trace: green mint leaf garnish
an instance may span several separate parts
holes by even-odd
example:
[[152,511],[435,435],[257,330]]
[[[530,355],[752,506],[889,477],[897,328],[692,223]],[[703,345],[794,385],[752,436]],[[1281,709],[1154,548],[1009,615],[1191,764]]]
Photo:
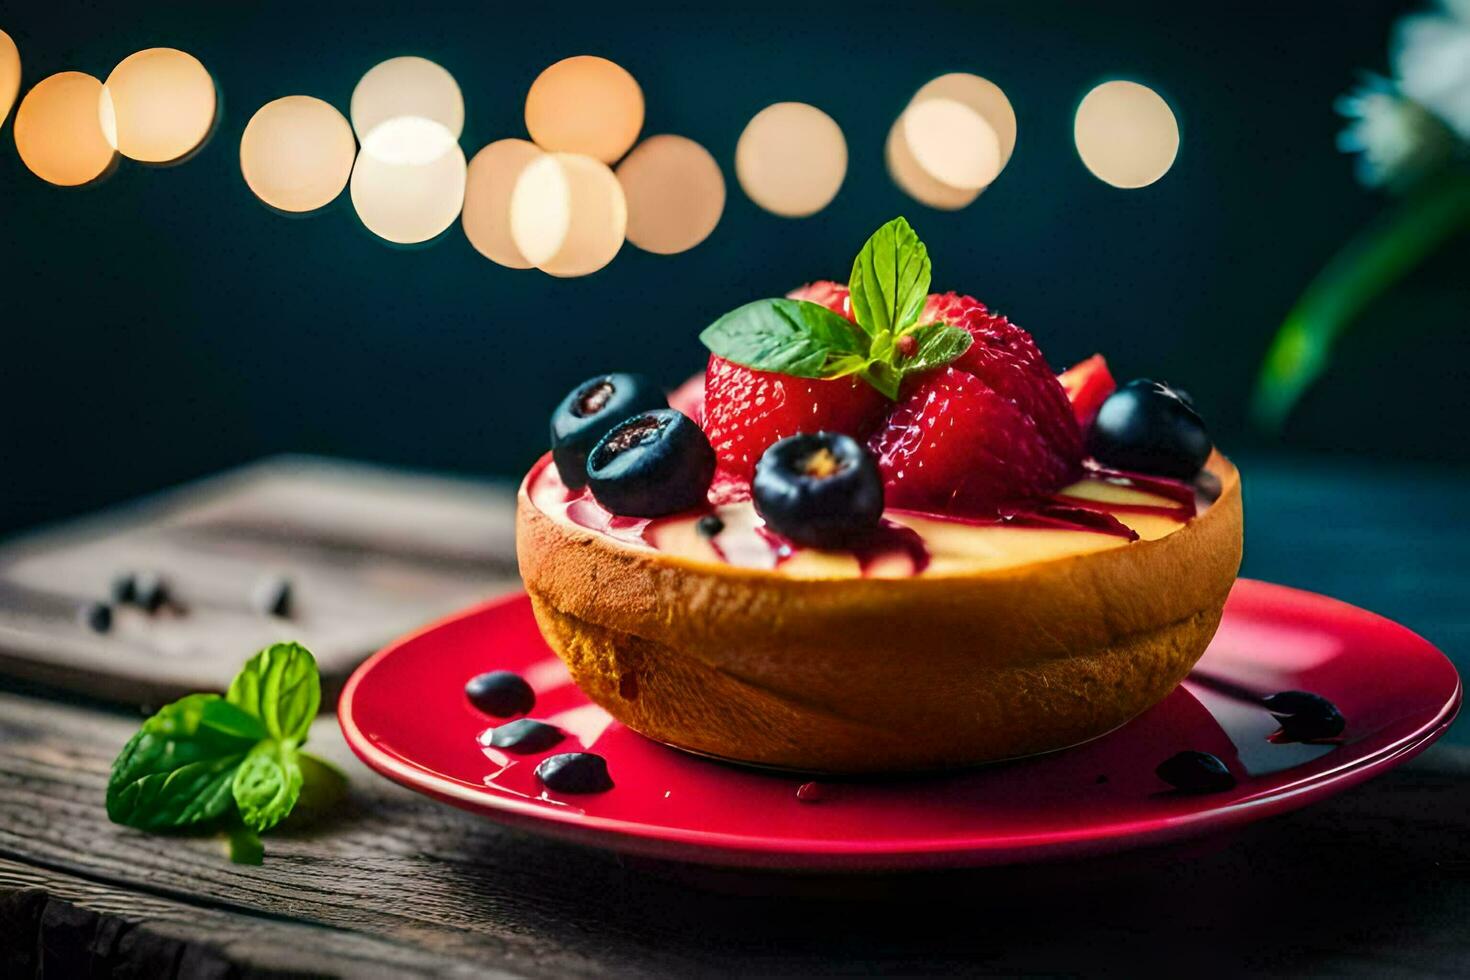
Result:
[[912,328],[908,333],[917,343],[917,349],[912,357],[903,360],[901,366],[904,373],[927,370],[945,365],[963,355],[973,343],[973,336],[966,330],[941,323],[935,323]]
[[319,708],[321,695],[319,676],[314,658],[304,647],[294,643],[278,643],[259,652],[247,662],[231,683],[226,699],[262,720],[272,738],[303,742]]
[[839,372],[852,373],[850,358],[866,356],[866,344],[846,319],[819,304],[789,299],[765,299],[749,303],[721,317],[702,332],[700,340],[715,354],[752,369],[806,378],[826,378],[839,376]]
[[898,334],[916,322],[926,302],[931,279],[931,263],[925,246],[905,218],[898,217],[879,228],[864,245],[853,264],[849,284],[852,308],[858,323],[871,335]]
[[262,849],[257,834],[284,821],[304,794],[307,775],[330,784],[316,794],[320,799],[340,799],[344,776],[315,759],[305,766],[300,751],[320,704],[320,680],[314,657],[298,644],[284,643],[264,649],[250,659],[231,683],[227,697],[195,693],[166,706],[146,721],[114,761],[106,793],[107,815],[115,822],[145,830],[164,830],[218,821],[226,824],[231,860],[260,864]]
[[258,743],[236,770],[232,787],[233,796],[243,824],[257,833],[270,829],[290,813],[300,795],[303,779],[294,743],[267,739]]
[[106,794],[107,814],[112,821],[145,830],[157,830],[191,825],[222,816],[232,804],[231,786],[237,768],[258,741],[267,735],[263,725],[255,718],[216,695],[194,694],[168,705],[146,721],[138,733],[126,745],[114,763]]

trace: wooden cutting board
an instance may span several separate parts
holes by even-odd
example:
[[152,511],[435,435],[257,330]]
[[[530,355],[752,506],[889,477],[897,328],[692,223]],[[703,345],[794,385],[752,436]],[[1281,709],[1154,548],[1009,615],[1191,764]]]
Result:
[[[21,539],[0,548],[0,674],[110,701],[155,706],[191,691],[223,689],[247,656],[271,642],[296,639],[315,652],[326,688],[325,709],[355,665],[394,637],[462,607],[517,588],[513,535],[514,489],[308,457],[279,457]],[[100,632],[87,624],[83,611],[90,602],[107,602],[116,575],[161,575],[172,601],[152,615],[136,605],[113,604],[111,628]],[[256,608],[261,583],[281,578],[290,582],[290,610],[284,617]]]

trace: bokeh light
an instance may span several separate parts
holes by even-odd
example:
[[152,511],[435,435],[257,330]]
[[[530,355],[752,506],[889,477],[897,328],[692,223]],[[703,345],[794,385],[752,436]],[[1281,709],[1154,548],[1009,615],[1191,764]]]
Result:
[[977,190],[989,185],[1001,172],[1001,152],[998,137],[986,120],[965,104],[948,98],[931,98],[911,104],[902,115],[904,140],[915,161],[923,171],[943,184],[965,190]]
[[1180,139],[1177,120],[1166,102],[1151,88],[1133,81],[1115,80],[1098,85],[1084,97],[1077,110],[1074,126],[1074,136],[1078,153],[1088,169],[1101,180],[1115,187],[1132,189],[1151,185],[1169,171],[1177,155]]
[[891,128],[885,146],[885,158],[890,175],[902,190],[923,204],[939,210],[957,210],[966,207],[977,198],[982,190],[951,187],[937,180],[920,167],[909,148],[905,135],[904,117],[900,115]]
[[9,35],[0,29],[0,126],[4,123],[18,95],[21,78],[21,64],[18,49]]
[[724,179],[717,162],[707,150],[697,142],[681,136],[664,134],[645,139],[617,166],[616,175],[623,189],[627,204],[627,240],[642,250],[660,254],[672,254],[691,249],[709,236],[722,216],[726,194]]
[[385,60],[365,73],[354,89],[350,105],[350,117],[359,141],[366,145],[370,135],[380,124],[404,117],[417,117],[438,123],[456,142],[462,134],[464,122],[464,103],[459,85],[450,73],[437,63],[415,56],[403,56]]
[[457,141],[443,125],[423,117],[405,116],[378,123],[364,141],[352,171],[350,190],[353,206],[366,227],[381,238],[399,244],[416,244],[433,239],[455,222],[463,205],[467,169],[464,155]]
[[812,105],[787,101],[766,107],[751,119],[739,138],[736,153],[736,173],[743,190],[756,204],[775,214],[788,217],[804,217],[818,212],[834,199],[846,175],[848,152],[842,130],[830,116]]
[[550,153],[527,165],[518,179],[511,200],[511,226],[513,239],[521,254],[538,269],[558,277],[582,276],[595,272],[612,260],[622,245],[626,231],[627,209],[622,187],[613,173],[603,162],[580,154]]
[[348,121],[336,108],[317,98],[298,95],[277,99],[261,107],[246,126],[240,144],[240,166],[247,185],[265,203],[284,212],[311,212],[333,201],[345,187],[352,172],[357,145]]
[[545,150],[582,154],[610,164],[622,157],[636,140],[644,121],[644,96],[636,80],[622,67],[604,58],[584,55],[565,59],[546,68],[532,84],[525,104],[525,122],[532,139]]
[[107,78],[99,105],[102,129],[109,143],[126,158],[149,163],[163,163],[178,160],[197,148],[209,134],[216,115],[216,92],[213,80],[202,64],[191,55],[173,48],[153,48],[134,53],[118,64]]
[[510,201],[518,179],[526,167],[544,155],[533,143],[518,139],[501,139],[482,148],[469,163],[462,219],[465,234],[474,248],[486,257],[500,265],[515,269],[528,269],[533,267],[515,244],[510,228]]
[[53,184],[71,186],[86,184],[105,173],[114,160],[115,152],[103,133],[98,111],[103,89],[102,81],[81,72],[67,71],[50,76],[33,87],[19,104],[14,124],[14,137],[21,160],[37,176]]
[[986,78],[968,73],[948,73],[932,80],[920,88],[911,101],[911,106],[932,99],[946,99],[958,102],[970,108],[989,124],[998,139],[1000,151],[1000,168],[1004,168],[1010,160],[1017,140],[1017,118],[1009,99],[998,85]]

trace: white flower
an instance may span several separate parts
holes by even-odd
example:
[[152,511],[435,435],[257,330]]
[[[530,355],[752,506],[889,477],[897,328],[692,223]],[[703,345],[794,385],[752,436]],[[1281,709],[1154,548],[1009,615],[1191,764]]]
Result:
[[1406,98],[1390,81],[1368,74],[1360,86],[1337,100],[1336,110],[1352,121],[1338,136],[1337,145],[1342,151],[1358,153],[1357,171],[1360,181],[1371,186],[1403,187],[1441,166],[1451,154],[1454,139],[1443,123],[1415,101]]
[[1403,93],[1439,116],[1465,140],[1470,140],[1470,0],[1444,0],[1441,11],[1407,16],[1400,20],[1395,31],[1392,47],[1392,63]]

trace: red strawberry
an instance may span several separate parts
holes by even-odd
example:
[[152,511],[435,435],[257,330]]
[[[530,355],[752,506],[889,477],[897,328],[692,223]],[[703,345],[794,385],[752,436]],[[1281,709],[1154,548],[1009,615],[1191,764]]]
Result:
[[855,377],[826,380],[814,380],[752,370],[711,354],[705,377],[704,427],[720,462],[720,479],[749,483],[762,452],[777,440],[798,432],[837,431],[861,439],[866,437],[888,403],[873,387]]
[[668,397],[670,406],[681,412],[702,426],[703,422],[705,391],[705,374],[701,372],[690,377],[670,393]]
[[1101,354],[1095,354],[1062,373],[1057,379],[1067,394],[1080,427],[1084,430],[1090,427],[1103,402],[1116,390],[1117,385],[1111,374],[1106,361]]
[[793,290],[787,294],[788,298],[813,302],[826,307],[851,321],[855,321],[852,313],[847,286],[831,281],[816,281]]
[[1008,398],[974,376],[950,366],[930,374],[894,410],[868,443],[885,478],[885,500],[889,506],[922,510],[992,513],[1011,504],[1051,493],[1074,477],[1077,457],[1057,451],[1042,435],[1035,421]]

